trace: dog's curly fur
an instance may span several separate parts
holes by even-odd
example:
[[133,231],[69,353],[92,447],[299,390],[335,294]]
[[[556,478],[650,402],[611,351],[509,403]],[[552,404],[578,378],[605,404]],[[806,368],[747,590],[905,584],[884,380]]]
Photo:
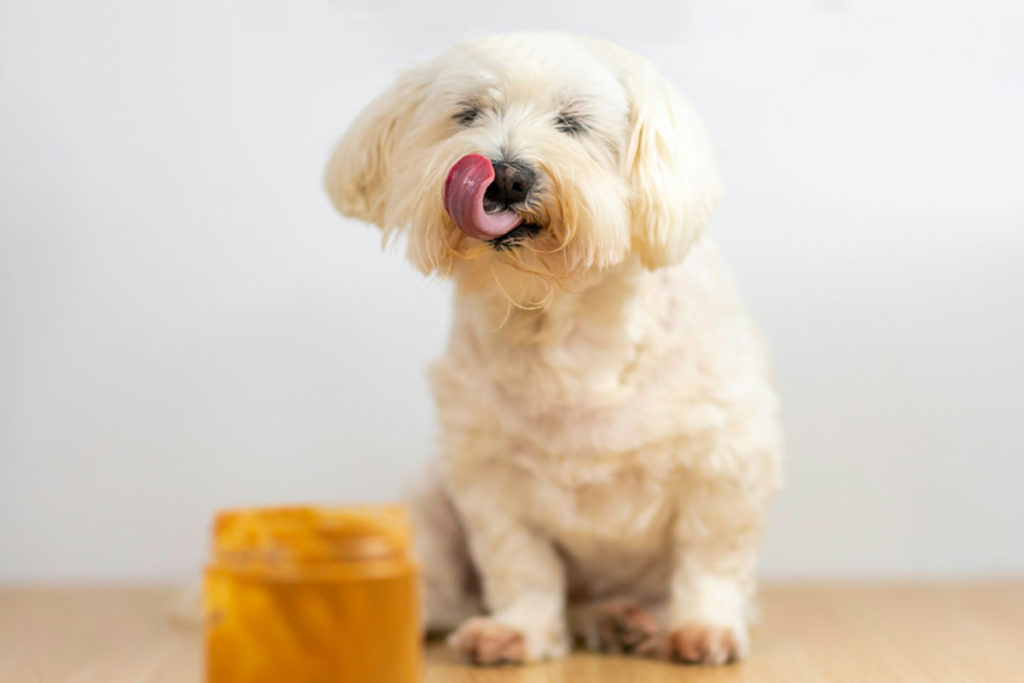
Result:
[[[455,280],[456,316],[448,351],[431,371],[442,430],[442,455],[411,494],[422,574],[427,628],[455,629],[448,641],[472,662],[490,664],[563,656],[575,634],[591,647],[706,663],[732,662],[747,653],[748,603],[753,593],[755,556],[768,500],[781,481],[781,451],[775,394],[760,340],[711,241],[701,232],[720,191],[712,148],[693,109],[646,60],[604,41],[554,34],[515,34],[472,41],[404,74],[361,114],[335,149],[325,174],[327,191],[340,212],[408,236],[408,256],[419,269]],[[442,190],[449,167],[470,152],[529,164],[541,179],[518,211],[540,230],[497,246],[464,235],[445,212]]]

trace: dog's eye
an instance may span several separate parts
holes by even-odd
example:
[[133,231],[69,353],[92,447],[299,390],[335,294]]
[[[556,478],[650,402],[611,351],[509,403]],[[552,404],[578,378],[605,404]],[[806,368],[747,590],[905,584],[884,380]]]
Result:
[[480,112],[478,108],[471,106],[466,106],[458,111],[452,118],[461,126],[467,127],[473,124],[479,116]]
[[555,118],[555,125],[561,132],[572,135],[576,135],[584,131],[585,126],[579,117],[570,113],[563,112]]

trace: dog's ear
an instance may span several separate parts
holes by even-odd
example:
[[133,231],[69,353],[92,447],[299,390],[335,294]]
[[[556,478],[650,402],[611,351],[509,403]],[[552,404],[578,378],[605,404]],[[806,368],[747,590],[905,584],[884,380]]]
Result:
[[323,179],[324,186],[335,208],[344,215],[374,223],[385,229],[391,228],[388,217],[388,186],[396,151],[424,97],[425,84],[413,71],[404,74],[386,91],[373,100],[359,115],[335,147],[325,169]]
[[645,59],[630,55],[631,59],[622,78],[630,103],[629,135],[624,172],[632,193],[632,248],[650,269],[681,262],[717,203],[721,187],[717,164],[711,143],[692,105]]

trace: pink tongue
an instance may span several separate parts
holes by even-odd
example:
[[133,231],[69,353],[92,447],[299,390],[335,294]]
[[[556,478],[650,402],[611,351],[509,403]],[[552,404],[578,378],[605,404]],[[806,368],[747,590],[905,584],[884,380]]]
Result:
[[460,230],[469,236],[481,240],[491,240],[506,234],[523,220],[513,211],[502,211],[494,213],[487,213],[483,206],[484,195],[495,176],[491,163],[486,157],[478,154],[471,154],[463,157],[453,165],[448,174],[444,189],[444,200],[445,208]]

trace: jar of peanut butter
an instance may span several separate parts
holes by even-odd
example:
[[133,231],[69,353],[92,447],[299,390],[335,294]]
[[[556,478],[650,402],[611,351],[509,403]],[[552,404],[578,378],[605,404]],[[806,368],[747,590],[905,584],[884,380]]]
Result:
[[205,573],[206,683],[410,683],[419,680],[421,649],[415,566],[410,559],[410,532],[406,516],[398,506],[364,506],[347,508],[288,507],[229,511],[217,515],[213,531],[213,558]]

